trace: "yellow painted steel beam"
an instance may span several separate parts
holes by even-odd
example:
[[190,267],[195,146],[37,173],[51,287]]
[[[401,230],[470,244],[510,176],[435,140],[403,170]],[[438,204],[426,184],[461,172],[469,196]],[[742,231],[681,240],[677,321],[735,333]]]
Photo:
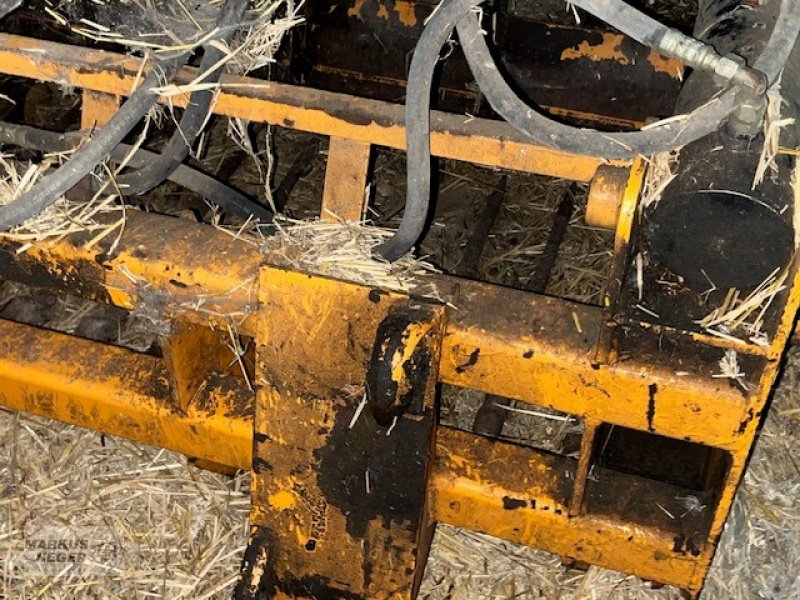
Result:
[[[169,391],[166,365],[162,359],[0,319],[0,403],[3,407],[51,418],[172,450],[213,463],[250,470],[253,447],[253,396],[243,383],[232,378],[204,388],[191,404],[182,408]],[[606,515],[569,516],[568,497],[572,478],[566,475],[576,461],[439,427],[437,437],[436,458],[429,485],[431,519],[487,533],[511,541],[533,545],[566,556],[689,588],[696,582],[693,559],[677,549],[662,512],[650,509],[654,522],[634,527],[620,516]],[[669,502],[676,493],[668,485],[656,496],[645,487],[642,498]],[[623,477],[619,484],[627,489],[639,478]]]
[[602,322],[601,308],[480,283],[460,281],[458,295],[448,299],[455,307],[449,313],[440,366],[440,381],[446,383],[552,408],[577,416],[732,450],[750,446],[742,431],[742,423],[753,420],[752,412],[761,400],[756,397],[748,397],[724,380],[712,377],[717,372],[717,363],[699,355],[688,354],[685,362],[678,369],[670,358],[658,353],[644,353],[610,365],[592,365],[594,347]]
[[205,385],[191,404],[182,407],[171,397],[168,375],[164,362],[157,358],[127,350],[0,319],[0,403],[3,407],[46,417],[183,453],[189,456],[243,469],[250,469],[252,459],[253,395],[243,382],[232,377]]
[[[742,432],[761,410],[763,397],[754,394],[746,395],[726,381],[713,377],[718,365],[705,354],[688,352],[678,372],[671,358],[644,348],[641,354],[610,365],[592,365],[593,350],[603,318],[600,308],[481,283],[432,275],[421,283],[433,284],[450,305],[440,367],[440,381],[559,410],[581,417],[734,450],[750,447]],[[80,238],[38,243],[22,254],[16,254],[17,245],[9,242],[0,245],[0,277],[54,288],[169,317],[180,316],[197,322],[232,321],[242,335],[255,336],[256,328],[249,317],[257,308],[257,273],[264,258],[255,247],[206,225],[130,210],[127,225],[113,256],[108,256],[103,246],[85,250]]]
[[[429,489],[429,506],[436,520],[518,543],[543,549],[565,557],[637,575],[661,583],[675,585],[695,593],[701,588],[705,570],[697,568],[700,556],[686,550],[686,541],[675,543],[682,533],[674,530],[675,524],[651,502],[678,504],[673,486],[657,483],[657,490],[648,489],[639,478],[608,472],[600,476],[601,486],[610,491],[605,508],[609,513],[569,515],[568,500],[574,474],[575,460],[511,444],[491,441],[465,432],[440,427],[437,432],[436,460]],[[630,506],[639,502],[640,514],[650,523],[637,523],[619,513],[632,513]],[[689,548],[704,547],[705,535],[697,539],[687,538]],[[714,548],[705,548],[700,551],[711,557]]]
[[[401,149],[405,148],[404,110],[400,105],[245,77],[222,76],[222,89],[214,104],[215,113],[366,143]],[[506,123],[433,111],[431,115],[431,151],[436,156],[486,165],[581,181],[590,181],[598,166],[608,162],[599,158],[566,154],[536,145]],[[0,33],[0,72],[124,97],[130,94],[141,67],[140,61],[120,54]],[[197,75],[196,69],[184,68],[176,79],[177,84],[191,82]],[[185,106],[189,94],[177,94],[169,99],[175,106]],[[617,165],[628,165],[626,161],[611,161]]]

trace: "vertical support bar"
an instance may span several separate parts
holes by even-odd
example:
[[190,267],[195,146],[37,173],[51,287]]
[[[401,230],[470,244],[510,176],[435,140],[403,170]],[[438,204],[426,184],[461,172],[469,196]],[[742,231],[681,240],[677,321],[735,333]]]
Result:
[[370,144],[332,136],[330,139],[321,213],[321,219],[327,221],[360,221],[364,218],[367,201],[365,195],[371,152]]
[[412,600],[419,584],[432,531],[425,509],[428,464],[432,459],[435,427],[434,398],[445,306],[414,297],[266,266],[260,275],[256,379],[259,387],[255,413],[250,555],[262,564],[244,563],[240,598],[260,598],[264,591],[269,598],[346,598],[350,600]]
[[742,423],[740,448],[730,453],[731,464],[720,493],[714,516],[706,542],[707,547],[712,548],[712,552],[705,552],[699,559],[701,563],[697,570],[695,589],[700,590],[702,586],[713,558],[713,553],[731,509],[738,488],[744,475],[748,459],[753,448],[754,441],[761,419],[762,412],[765,408],[770,393],[775,383],[781,363],[780,359],[793,329],[800,305],[800,254],[796,253],[787,278],[791,283],[789,295],[783,308],[778,327],[770,347],[771,358],[767,363],[761,375],[758,386],[749,399],[751,406],[749,413],[751,417]]
[[630,258],[631,241],[635,224],[636,211],[644,180],[646,165],[642,157],[637,157],[632,166],[620,209],[615,236],[613,260],[603,299],[603,319],[595,349],[594,362],[598,364],[608,364],[612,359],[612,349],[616,324],[614,320],[619,307],[619,299]]
[[85,130],[89,130],[102,127],[116,112],[119,108],[121,100],[120,96],[84,89],[82,99],[81,129]]
[[584,431],[581,441],[578,463],[575,475],[575,480],[569,510],[571,516],[575,516],[581,514],[584,495],[587,481],[592,461],[594,447],[597,429],[601,423],[587,420],[584,423]]
[[507,185],[507,176],[503,175],[495,189],[486,197],[484,208],[480,216],[476,227],[466,245],[460,262],[456,268],[455,274],[459,277],[474,278],[479,261],[494,224],[505,200]]

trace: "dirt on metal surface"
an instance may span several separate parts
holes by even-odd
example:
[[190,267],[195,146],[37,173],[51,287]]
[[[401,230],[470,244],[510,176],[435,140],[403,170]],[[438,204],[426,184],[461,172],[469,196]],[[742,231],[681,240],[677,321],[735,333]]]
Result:
[[[228,597],[243,549],[248,501],[247,477],[230,480],[186,467],[182,457],[107,439],[103,448],[100,435],[62,425],[4,413],[5,430],[18,441],[4,444],[1,464],[15,468],[2,474],[7,496],[1,524],[9,535],[2,543],[21,542],[16,531],[22,506],[43,507],[41,515],[77,515],[87,521],[109,520],[124,533],[137,533],[135,509],[115,516],[114,506],[131,507],[148,499],[151,519],[175,549],[162,564],[148,560],[109,580],[56,581],[42,596],[56,598],[102,597],[104,587],[130,598],[145,597],[145,592],[177,597]],[[796,588],[800,511],[796,498],[800,399],[796,381],[799,363],[796,353],[791,359],[738,501],[733,521],[725,535],[704,596],[706,600],[749,599],[754,592],[773,600],[784,599]],[[561,599],[604,597],[627,599],[679,598],[677,589],[661,588],[632,577],[594,568],[585,573],[562,565],[559,557],[446,526],[438,527],[421,597],[428,599],[502,598]],[[546,237],[551,216],[566,182],[511,175],[509,195],[480,265],[485,277],[501,283],[521,286],[527,280]],[[500,174],[452,162],[442,167],[438,211],[424,249],[444,268],[458,264],[463,241],[479,215],[482,201]],[[578,212],[569,227],[550,290],[597,303],[609,255],[611,234],[584,226]],[[513,412],[504,429],[503,436],[568,454],[574,452],[579,424]],[[382,154],[374,185],[378,222],[392,224],[402,203],[403,161],[400,155]],[[299,180],[288,207],[296,216],[308,216],[319,208],[324,159]],[[75,472],[94,480],[88,496],[73,491],[63,453],[38,451],[74,440],[77,454],[92,468],[75,467]],[[309,139],[296,133],[292,144],[281,145],[291,134],[277,134],[276,183],[287,173],[291,160]],[[21,579],[6,569],[5,590],[13,597],[32,597],[43,584]],[[468,428],[472,418],[463,395],[456,406],[445,396],[445,419]],[[193,507],[222,497],[231,499],[233,509],[206,519]],[[258,176],[247,161],[233,176],[258,192]],[[107,473],[108,447],[125,466],[116,467],[113,480],[93,476],[93,468]],[[224,586],[215,592],[189,576],[202,572],[209,564],[208,552],[220,556],[205,575],[206,583]],[[143,557],[151,538],[130,536],[124,539]],[[193,531],[196,537],[179,537]]]
[[[188,468],[183,457],[39,419],[0,412],[0,429],[5,437],[0,450],[0,561],[3,565],[3,593],[9,597],[76,598],[118,596],[126,598],[228,598],[244,547],[249,499],[247,475],[230,479]],[[800,391],[796,380],[800,362],[795,352],[789,363],[709,579],[704,600],[785,599],[800,591],[800,508],[798,500],[800,421]],[[421,595],[426,600],[539,598],[549,600],[602,598],[627,599],[679,598],[678,591],[593,567],[587,573],[562,565],[559,557],[446,526],[439,526]],[[552,215],[568,182],[509,173],[509,192],[478,267],[481,279],[522,288],[529,279],[545,244]],[[44,521],[78,525],[105,523],[121,536],[120,546],[132,560],[114,572],[96,572],[76,580],[65,578],[44,581],[19,575],[5,557],[22,543],[26,518],[34,512]],[[501,173],[452,161],[439,162],[440,191],[434,219],[422,251],[447,272],[455,268],[488,194],[497,187]],[[612,234],[585,226],[580,198],[547,292],[597,304],[609,265]],[[573,455],[579,422],[512,412],[502,437]],[[395,151],[378,152],[371,217],[380,225],[397,225],[404,199],[404,157]],[[299,177],[285,209],[300,218],[319,214],[326,141],[307,171]],[[292,162],[316,136],[277,129],[271,145],[276,151],[273,188],[289,173]],[[234,163],[229,180],[261,199],[266,195],[262,181],[269,166],[249,158]],[[186,216],[186,203],[192,200],[193,218],[213,215],[201,201],[171,187],[152,196],[155,210]],[[221,126],[216,129],[202,161],[219,169],[237,157]],[[445,392],[445,421],[468,429],[471,425],[470,405],[463,395],[455,402]],[[257,151],[266,150],[264,130],[257,135]],[[37,310],[49,314],[52,305]],[[168,551],[158,544],[168,540]]]
[[[747,600],[751,599],[786,600],[800,594],[800,505],[797,494],[800,476],[800,383],[800,352],[792,349],[742,486],[737,494],[732,515],[728,522],[701,598],[705,600]],[[435,536],[421,595],[425,600],[510,599],[570,600],[604,598],[624,600],[677,600],[682,597],[678,590],[596,567],[584,571],[571,568],[554,555],[502,541],[480,534],[440,525]],[[704,505],[684,500],[684,511],[704,512]]]
[[[3,593],[10,598],[31,598],[47,586],[41,597],[63,600],[110,597],[229,598],[246,538],[246,520],[249,507],[248,478],[245,474],[231,479],[187,466],[182,456],[34,417],[0,412],[0,431],[4,432],[0,453],[0,480],[3,484],[0,530]],[[797,498],[800,457],[800,353],[792,351],[765,425],[707,582],[703,600],[787,599],[800,590],[800,507]],[[632,577],[596,568],[583,571],[565,567],[557,556],[447,526],[438,526],[420,598],[427,600],[509,599],[567,600],[609,598],[624,600],[678,600],[681,595],[674,588],[662,588]],[[21,533],[34,514],[33,523],[60,524],[71,527],[106,525],[119,535],[125,561],[115,573],[96,570],[82,579],[45,579],[22,575],[9,564],[7,554],[25,543]]]

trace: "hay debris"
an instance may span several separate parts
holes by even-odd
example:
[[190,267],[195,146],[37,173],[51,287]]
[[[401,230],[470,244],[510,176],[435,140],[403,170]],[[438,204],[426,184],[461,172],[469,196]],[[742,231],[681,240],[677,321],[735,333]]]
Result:
[[746,390],[747,386],[744,380],[746,374],[742,371],[738,362],[738,353],[734,350],[728,348],[718,363],[720,371],[720,373],[712,375],[712,378],[716,378],[729,379],[737,383]]
[[703,600],[748,600],[755,598],[770,600],[794,600],[800,593],[800,349],[791,349],[768,415],[745,474],[743,483],[738,491],[706,584]]
[[228,72],[243,75],[270,65],[287,31],[304,21],[301,12],[304,2],[292,0],[256,0],[230,45],[218,40],[211,41],[219,32],[215,25],[220,3],[200,3],[189,8],[180,0],[92,0],[102,8],[98,20],[107,22],[101,23],[79,16],[73,19],[56,9],[63,7],[65,13],[75,12],[67,1],[55,6],[45,6],[45,12],[60,25],[69,26],[72,31],[96,42],[119,44],[144,54],[163,55],[176,52],[192,52],[209,42],[223,52],[223,58],[186,85],[167,84],[153,91],[162,96],[186,95],[204,89],[218,90],[226,85],[218,82],[210,83],[205,81],[209,74],[222,67]]
[[232,68],[235,72],[244,74],[272,64],[276,53],[286,32],[304,21],[301,12],[305,1],[285,0],[257,0],[248,14],[248,28],[240,32],[234,40],[233,49],[236,55],[233,62]]
[[656,206],[660,199],[663,192],[675,177],[678,165],[681,148],[665,153],[657,154],[647,159],[648,165],[647,173],[645,179],[640,206],[644,209]]
[[718,337],[736,337],[742,335],[752,343],[766,347],[769,343],[769,338],[763,330],[765,314],[778,294],[786,288],[785,283],[789,270],[776,268],[770,275],[749,294],[745,298],[740,298],[740,292],[734,288],[729,289],[722,304],[713,310],[697,323],[709,333]]
[[303,221],[290,219],[276,220],[277,233],[268,239],[263,250],[293,268],[391,290],[409,292],[416,289],[416,278],[426,273],[437,272],[434,266],[423,259],[416,259],[409,253],[392,264],[374,256],[373,249],[393,235],[392,230],[354,222],[329,222],[318,220]]
[[681,595],[673,588],[655,589],[638,578],[594,567],[585,572],[565,568],[557,556],[541,551],[498,540],[489,536],[445,525],[438,525],[431,554],[420,594],[421,600],[510,600],[514,599],[539,600],[591,600],[602,598],[618,600],[678,600]]
[[[3,592],[6,597],[68,600],[90,598],[179,598],[195,600],[230,597],[246,541],[249,495],[246,475],[239,475],[231,479],[189,466],[183,456],[40,418],[4,411],[0,411],[2,446],[0,453],[0,479],[4,484],[0,507],[0,557]],[[93,555],[83,564],[83,570],[65,568],[58,576],[41,576],[25,562],[25,541],[55,527],[68,540],[108,540],[117,548],[103,559]]]
[[780,133],[783,128],[795,123],[795,118],[783,118],[780,113],[783,102],[779,83],[769,89],[767,93],[767,106],[763,129],[764,141],[751,188],[753,190],[762,183],[767,173],[777,174],[778,170],[776,158],[780,152]]
[[199,3],[189,7],[180,0],[93,0],[96,21],[87,19],[81,6],[64,0],[55,4],[47,0],[46,13],[62,26],[68,25],[73,32],[96,42],[121,44],[139,52],[152,51],[161,54],[180,51],[193,51],[218,33],[214,26],[218,9],[217,3]]

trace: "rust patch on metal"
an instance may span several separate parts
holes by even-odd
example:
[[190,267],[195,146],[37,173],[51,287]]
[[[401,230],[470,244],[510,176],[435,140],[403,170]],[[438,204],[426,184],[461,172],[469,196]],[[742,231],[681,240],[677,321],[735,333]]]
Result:
[[653,49],[649,53],[647,59],[650,64],[656,72],[663,73],[674,79],[681,79],[684,71],[684,65],[678,61],[666,57]]
[[630,64],[630,59],[621,48],[625,37],[621,34],[603,33],[601,43],[594,45],[585,40],[580,43],[577,47],[565,49],[561,55],[561,60],[574,60],[585,58],[594,62],[598,62],[606,60],[612,60],[624,65]]
[[415,27],[418,23],[418,19],[415,8],[413,3],[402,0],[395,0],[394,9],[401,23],[407,27]]

